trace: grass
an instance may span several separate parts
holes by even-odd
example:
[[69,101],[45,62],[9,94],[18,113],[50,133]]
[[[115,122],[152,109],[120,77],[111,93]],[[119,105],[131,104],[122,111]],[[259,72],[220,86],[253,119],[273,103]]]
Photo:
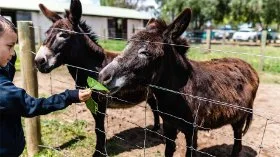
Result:
[[[82,120],[76,120],[73,122],[69,122],[59,119],[60,120],[55,119],[60,117],[54,113],[50,113],[56,116],[54,117],[56,118],[46,119],[43,115],[40,120],[41,124],[42,143],[40,147],[40,152],[33,157],[62,157],[67,156],[71,157],[88,156],[92,156],[95,146],[96,141],[95,134],[92,132],[88,131],[89,127],[87,122]],[[109,155],[117,157],[120,150],[124,150],[124,148],[120,148],[116,143],[119,143],[116,141],[110,141],[107,145],[107,149],[110,150]],[[22,153],[21,157],[27,157],[27,152],[26,147]],[[24,121],[22,121],[22,122],[24,126]],[[157,155],[160,153],[156,153]]]
[[121,40],[100,40],[98,43],[105,49],[113,51],[121,51],[125,48],[126,44],[127,41]]
[[[73,156],[82,156],[80,155],[88,156],[92,155],[93,150],[95,142],[95,138],[93,134],[86,131],[87,127],[87,122],[81,120],[77,120],[72,123],[64,121],[42,119],[41,122],[42,146],[41,149],[39,153],[34,156],[37,157],[50,157]],[[27,157],[26,148],[21,156],[23,157]]]
[[[209,60],[213,58],[233,57],[240,58],[246,61],[252,65],[256,70],[260,70],[261,57],[256,55],[260,55],[260,47],[246,46],[221,45],[212,45],[211,49],[213,49],[214,50],[210,53],[205,53],[205,50],[202,45],[193,45],[188,54],[188,57],[191,59],[203,61],[204,60]],[[268,58],[269,57],[265,58],[264,57],[263,72],[276,73],[280,73],[280,49],[277,47],[267,46],[264,51],[264,56],[278,57],[278,59]]]
[[258,71],[260,79],[260,82],[265,83],[275,83],[280,84],[280,50],[278,47],[274,47],[270,46],[266,47],[264,52],[264,56],[267,56],[278,57],[278,59],[268,58],[264,58],[263,62],[264,62],[262,71],[260,71],[260,64],[261,60],[260,56],[256,56],[260,54],[260,47],[244,46],[216,45],[212,45],[211,49],[214,50],[222,50],[220,51],[213,51],[210,53],[206,53],[204,49],[197,48],[200,47],[204,48],[200,45],[193,45],[189,52],[187,54],[190,59],[203,61],[208,60],[215,58],[232,57],[239,58],[244,60],[252,65],[254,69]]

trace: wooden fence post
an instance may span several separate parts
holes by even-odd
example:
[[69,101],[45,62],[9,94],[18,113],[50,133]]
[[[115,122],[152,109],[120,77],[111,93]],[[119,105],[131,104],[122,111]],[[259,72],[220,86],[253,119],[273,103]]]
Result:
[[[37,71],[34,67],[34,54],[30,51],[35,52],[35,44],[34,31],[33,27],[32,22],[28,21],[19,21],[17,22],[18,28],[18,36],[21,65],[21,73],[23,81],[23,87],[27,92],[30,96],[38,97],[38,86]],[[40,124],[40,120],[39,115],[38,117],[30,118],[26,118],[25,120],[25,124],[27,148],[27,152],[29,157],[33,157],[39,150],[38,146],[41,142]]]
[[226,31],[224,29],[222,39],[222,45],[225,45],[226,39]]
[[204,52],[209,53],[211,52],[211,29],[210,28],[206,30],[206,51]]
[[260,56],[259,71],[263,71],[264,69],[264,56],[263,58],[264,54],[264,51],[266,46],[267,38],[267,31],[265,30],[262,31],[261,39],[261,43]]
[[41,35],[41,28],[42,27],[38,26],[38,46],[40,47],[42,42]]

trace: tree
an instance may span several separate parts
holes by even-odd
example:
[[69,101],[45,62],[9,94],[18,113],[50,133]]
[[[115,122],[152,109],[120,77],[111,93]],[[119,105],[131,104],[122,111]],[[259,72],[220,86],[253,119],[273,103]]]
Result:
[[279,31],[280,15],[280,1],[278,0],[263,0],[263,6],[262,19],[264,26],[262,27],[266,28],[269,27],[267,26],[273,22],[276,22],[278,24],[277,28]]
[[192,17],[192,24],[194,29],[201,29],[205,22],[214,20],[214,21],[218,23],[222,22],[225,16],[229,14],[229,8],[228,4],[230,0],[157,0],[157,2],[160,6],[161,10],[161,17],[167,21],[171,21],[174,19],[175,15],[179,14],[184,8],[189,7],[192,9],[193,16]]
[[191,27],[195,29],[201,29],[207,21],[211,21],[217,24],[228,22],[232,25],[237,25],[241,23],[249,23],[255,26],[258,22],[263,27],[267,27],[273,23],[277,23],[278,31],[280,28],[280,0],[155,0],[159,5],[161,10],[160,17],[169,22],[173,20],[175,16],[181,12],[184,8],[189,7],[192,9],[193,14]]
[[217,3],[216,8],[213,19],[216,23],[220,23],[224,22],[224,20],[228,15],[229,17],[231,9],[229,5],[229,4],[231,0],[218,0],[218,5]]
[[231,0],[230,4],[231,12],[231,19],[236,23],[244,22],[253,24],[253,26],[257,23],[261,24],[262,28],[267,28],[271,23],[276,22],[279,26],[280,20],[280,9],[279,11],[280,5],[280,1],[278,0]]
[[231,17],[234,22],[238,23],[242,22],[251,23],[254,25],[257,23],[261,23],[261,16],[263,0],[231,0],[230,4],[229,5],[231,9]]

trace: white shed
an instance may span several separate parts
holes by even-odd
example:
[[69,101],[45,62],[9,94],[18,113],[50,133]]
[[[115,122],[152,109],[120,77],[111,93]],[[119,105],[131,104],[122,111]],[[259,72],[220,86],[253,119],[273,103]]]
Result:
[[[82,19],[86,20],[87,24],[92,27],[93,31],[102,38],[121,38],[125,39],[130,38],[136,29],[142,28],[145,24],[151,17],[148,13],[140,12],[136,10],[120,8],[112,7],[84,5],[82,3],[83,14]],[[50,1],[36,0],[28,0],[24,1],[20,0],[0,0],[0,11],[1,15],[11,19],[16,25],[16,21],[25,20],[33,21],[33,24],[35,28],[36,41],[38,41],[39,35],[38,36],[39,31],[42,39],[44,39],[44,32],[48,29],[51,24],[51,22],[41,13],[38,5],[41,3],[51,10],[56,12],[63,16],[65,9],[69,9],[70,4],[70,0],[69,3],[50,3]]]

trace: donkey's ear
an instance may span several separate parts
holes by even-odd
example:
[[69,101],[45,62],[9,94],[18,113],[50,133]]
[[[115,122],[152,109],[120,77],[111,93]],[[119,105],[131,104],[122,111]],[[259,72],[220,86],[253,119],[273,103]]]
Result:
[[79,24],[81,18],[82,12],[82,6],[80,1],[78,0],[71,0],[70,9],[69,19],[73,22],[72,23],[76,25]]
[[146,29],[151,29],[164,30],[164,28],[166,25],[164,21],[159,19],[151,18],[146,25]]
[[69,18],[70,14],[70,10],[66,9],[65,10],[65,18]]
[[57,21],[58,20],[62,18],[56,13],[52,11],[51,11],[42,4],[39,4],[39,7],[42,12],[47,18],[53,22]]
[[147,28],[150,26],[154,25],[154,24],[156,20],[155,18],[152,18],[147,22],[146,27]]
[[184,31],[185,31],[188,26],[191,19],[191,9],[189,8],[184,9],[177,17],[167,28],[164,32],[164,35],[166,35],[170,37],[172,39],[176,39],[181,36]]

